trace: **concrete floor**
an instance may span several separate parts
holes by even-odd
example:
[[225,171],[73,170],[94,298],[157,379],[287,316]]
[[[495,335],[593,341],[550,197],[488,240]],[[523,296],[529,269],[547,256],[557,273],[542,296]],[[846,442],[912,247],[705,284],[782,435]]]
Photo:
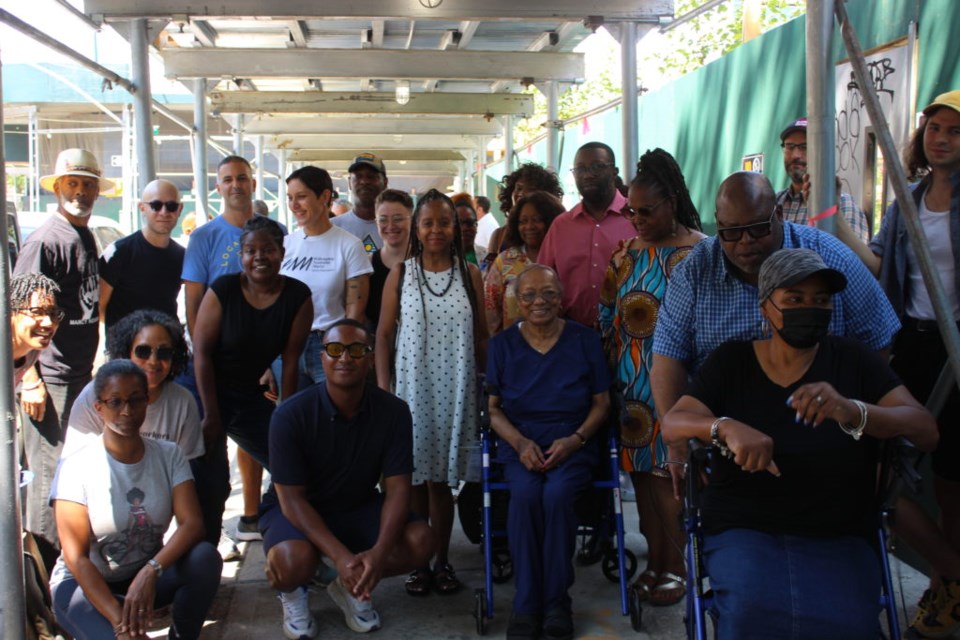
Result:
[[[404,577],[387,578],[376,589],[374,600],[384,625],[374,637],[404,639],[466,639],[478,637],[473,616],[474,590],[483,586],[483,559],[478,547],[465,538],[457,521],[451,546],[451,561],[465,587],[459,593],[448,596],[430,595],[420,598],[408,597],[403,588]],[[262,543],[241,543],[242,561],[225,564],[221,586],[202,636],[203,640],[256,640],[284,637],[281,630],[282,612],[275,594],[265,582]],[[620,615],[618,585],[607,581],[598,565],[577,568],[577,581],[572,591],[575,613],[576,637],[585,639],[626,638],[669,640],[686,638],[683,623],[684,602],[672,607],[644,607],[642,631],[632,631],[629,618]],[[356,639],[357,635],[345,627],[342,613],[325,592],[319,591],[310,595],[311,609],[319,622],[321,639]],[[909,622],[920,594],[927,584],[924,576],[905,564],[894,562],[892,569],[901,609],[902,626]],[[504,637],[513,591],[512,583],[494,587],[495,618],[489,622],[487,636]],[[624,503],[627,526],[627,547],[637,554],[640,566],[644,566],[645,543],[639,532],[634,503]],[[242,504],[234,467],[234,489],[225,515],[227,531],[234,532]],[[165,638],[169,617],[156,620],[151,637]]]

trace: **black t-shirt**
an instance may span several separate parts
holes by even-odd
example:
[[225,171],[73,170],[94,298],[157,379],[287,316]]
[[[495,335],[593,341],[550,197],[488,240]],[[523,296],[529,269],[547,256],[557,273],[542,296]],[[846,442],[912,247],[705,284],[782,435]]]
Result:
[[365,311],[367,318],[375,330],[379,322],[384,287],[390,270],[383,262],[380,253],[380,249],[371,254],[371,261],[373,268],[373,273],[370,274],[368,300]]
[[109,327],[133,311],[144,309],[157,309],[177,318],[177,298],[180,288],[185,249],[172,239],[165,248],[158,248],[148,242],[140,230],[113,243],[105,249],[99,261],[99,276],[114,288],[106,310],[105,325]]
[[249,304],[244,297],[241,287],[241,274],[228,274],[212,282],[211,289],[219,300],[222,308],[222,315],[219,339],[213,358],[218,386],[244,391],[257,391],[260,377],[281,352],[286,344],[291,331],[293,320],[305,301],[311,298],[311,292],[308,286],[294,278],[284,277],[284,286],[276,301],[266,309],[258,309]]
[[[297,393],[277,408],[271,420],[269,449],[272,481],[284,485],[305,486],[309,503],[322,515],[351,511],[375,499],[380,478],[412,473],[412,417],[405,402],[371,384],[366,385],[360,411],[352,420],[339,414],[329,398],[325,384],[319,384]],[[268,503],[277,500],[272,486],[264,501]]]
[[24,244],[13,273],[42,273],[56,282],[61,290],[57,297],[57,303],[66,313],[49,347],[41,352],[39,361],[40,373],[45,380],[63,384],[87,378],[91,372],[99,340],[99,289],[97,251],[94,235],[87,227],[75,226],[60,214],[55,214],[30,235]]
[[714,350],[693,380],[686,393],[704,403],[715,415],[732,417],[774,438],[774,459],[782,474],[779,478],[767,472],[745,473],[733,462],[716,455],[710,482],[703,492],[703,520],[705,532],[715,533],[732,528],[749,528],[768,532],[812,536],[869,535],[875,520],[875,487],[878,441],[866,435],[857,442],[830,419],[816,428],[795,422],[796,411],[786,405],[787,398],[800,386],[811,382],[828,381],[842,396],[874,404],[901,382],[879,355],[857,341],[831,336],[823,339],[813,363],[801,379],[784,389],[768,379],[760,366],[750,342],[729,342]]

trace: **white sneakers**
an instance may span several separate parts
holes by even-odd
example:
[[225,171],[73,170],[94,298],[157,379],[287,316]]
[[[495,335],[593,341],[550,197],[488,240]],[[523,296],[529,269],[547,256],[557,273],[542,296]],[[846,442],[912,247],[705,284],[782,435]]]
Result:
[[299,587],[295,591],[287,593],[280,592],[278,596],[282,604],[283,610],[283,630],[285,637],[291,640],[308,640],[314,638],[318,635],[318,627],[309,609],[308,591],[303,587]]
[[[290,593],[281,592],[278,596],[283,606],[283,630],[285,637],[291,640],[309,640],[318,636],[318,626],[309,609],[308,591],[306,587],[301,587]],[[339,579],[334,579],[327,587],[328,594],[343,612],[346,624],[353,632],[366,633],[380,628],[380,618],[371,601],[361,601],[352,596],[343,586]]]
[[373,607],[372,601],[361,601],[352,596],[343,586],[338,578],[328,585],[327,592],[336,604],[340,607],[344,614],[346,624],[352,630],[359,633],[366,633],[380,628],[380,620],[378,612]]

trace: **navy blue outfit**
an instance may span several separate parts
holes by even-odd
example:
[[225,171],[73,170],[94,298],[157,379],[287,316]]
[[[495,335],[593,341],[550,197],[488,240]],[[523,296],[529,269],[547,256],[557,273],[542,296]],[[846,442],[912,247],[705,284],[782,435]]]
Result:
[[[574,582],[573,559],[577,525],[575,502],[577,494],[588,486],[598,459],[597,448],[590,446],[579,449],[557,467],[546,473],[528,471],[510,446],[501,443],[497,459],[504,464],[505,479],[510,485],[510,503],[508,513],[508,540],[515,571],[516,594],[513,609],[515,614],[536,615],[556,610],[570,611],[571,600],[567,592]],[[492,338],[489,345],[487,380],[492,389],[491,394],[500,398],[502,409],[508,420],[524,435],[545,450],[556,439],[570,436],[582,425],[590,410],[593,395],[607,391],[610,385],[610,376],[598,335],[582,325],[568,319],[557,342],[546,354],[541,354],[526,343],[517,323]]]
[[720,638],[766,638],[866,640],[877,637],[880,564],[871,539],[876,526],[875,495],[878,441],[866,435],[858,441],[843,433],[835,421],[827,420],[816,428],[795,423],[796,412],[785,403],[799,386],[817,381],[828,381],[840,395],[873,404],[902,383],[876,352],[856,341],[830,335],[822,340],[811,367],[798,380],[783,388],[769,379],[759,364],[751,342],[727,342],[712,353],[685,393],[705,404],[715,416],[730,416],[770,436],[774,442],[774,459],[782,475],[745,472],[732,461],[717,456],[712,463],[711,481],[703,490],[704,562],[715,596]]
[[383,499],[377,488],[380,478],[411,474],[413,469],[411,413],[404,401],[372,385],[366,385],[359,413],[351,419],[341,415],[333,404],[324,384],[318,384],[295,394],[274,411],[270,427],[270,465],[273,482],[263,499],[260,511],[260,528],[264,537],[264,552],[282,541],[307,539],[283,514],[273,483],[306,487],[307,499],[337,539],[355,553],[372,548],[378,539]]

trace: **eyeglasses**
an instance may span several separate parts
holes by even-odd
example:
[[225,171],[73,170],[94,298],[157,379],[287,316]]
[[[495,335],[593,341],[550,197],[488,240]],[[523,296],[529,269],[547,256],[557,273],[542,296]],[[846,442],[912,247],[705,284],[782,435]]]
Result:
[[145,396],[136,396],[125,399],[117,398],[98,398],[99,401],[105,406],[114,411],[120,410],[125,406],[129,407],[132,410],[136,410],[147,404],[148,398]]
[[575,176],[580,176],[588,173],[592,175],[597,175],[601,173],[605,170],[614,166],[612,163],[606,163],[597,162],[587,165],[578,165],[569,170]]
[[785,142],[780,145],[785,151],[790,152],[798,151],[806,153],[807,149],[807,143],[801,143],[800,144],[794,143],[787,143]]
[[142,203],[148,205],[152,210],[154,212],[159,212],[162,208],[166,208],[167,212],[173,213],[178,211],[181,205],[182,204],[174,200],[168,201],[153,200],[153,201]]
[[359,359],[364,357],[373,351],[373,348],[367,344],[358,342],[347,345],[339,342],[330,342],[322,345],[322,350],[330,357],[335,359],[341,357],[346,352],[352,358]]
[[631,217],[636,216],[648,217],[652,215],[658,207],[668,200],[669,200],[674,196],[668,196],[650,207],[640,207],[635,209],[626,204],[625,208]]
[[517,298],[526,304],[531,304],[535,302],[537,298],[541,298],[549,304],[555,303],[560,299],[561,295],[559,291],[551,290],[544,290],[542,291],[530,291],[518,294]]
[[24,313],[37,321],[41,320],[45,317],[49,318],[54,324],[59,323],[65,318],[65,311],[58,307],[31,307],[27,308],[19,308],[14,310],[18,312]]
[[745,230],[751,238],[758,239],[770,235],[772,231],[772,224],[778,208],[775,208],[767,221],[755,223],[747,225],[723,228],[718,228],[717,233],[721,240],[725,242],[736,242],[740,241]]
[[174,348],[165,346],[153,348],[148,345],[136,345],[132,351],[135,357],[142,360],[149,360],[153,354],[156,356],[157,360],[164,361],[172,360],[174,352]]

